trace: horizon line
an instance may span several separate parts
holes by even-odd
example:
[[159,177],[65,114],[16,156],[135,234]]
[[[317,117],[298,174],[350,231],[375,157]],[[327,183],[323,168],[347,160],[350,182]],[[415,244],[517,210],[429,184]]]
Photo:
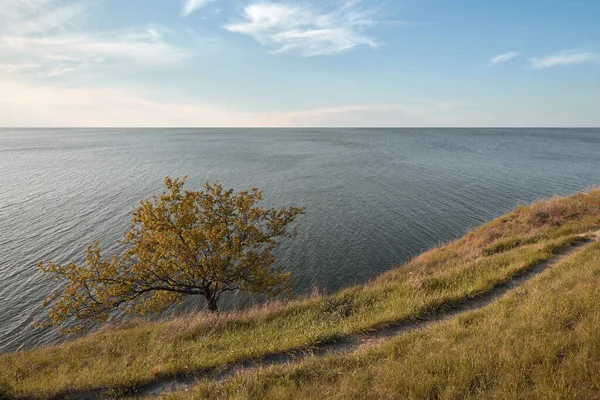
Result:
[[0,129],[73,129],[169,129],[268,129],[287,129],[291,130],[306,129],[600,129],[600,126],[359,126],[308,126],[306,127],[274,126],[196,126],[185,127],[173,126],[109,126],[105,127],[101,126],[80,126],[76,127],[58,126],[45,126],[41,127],[37,126],[22,127],[0,126]]

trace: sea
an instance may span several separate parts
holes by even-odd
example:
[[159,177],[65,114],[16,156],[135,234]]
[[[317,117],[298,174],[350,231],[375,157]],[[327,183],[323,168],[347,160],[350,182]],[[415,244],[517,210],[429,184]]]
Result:
[[[87,247],[98,240],[107,257],[121,250],[117,242],[130,225],[130,213],[140,200],[162,191],[164,177],[187,177],[187,189],[199,189],[205,180],[219,180],[224,187],[240,190],[255,187],[262,189],[266,207],[303,206],[307,212],[296,221],[298,236],[283,243],[276,253],[277,262],[291,272],[295,296],[318,290],[327,293],[351,285],[364,283],[385,271],[397,267],[424,250],[456,238],[485,221],[539,198],[570,194],[600,184],[600,129],[0,129],[0,353],[68,341],[51,329],[35,329],[32,322],[45,316],[41,301],[62,284],[40,274],[35,264],[48,260],[57,262],[82,261]],[[241,309],[265,300],[261,297],[236,294],[222,300],[221,308],[225,310]],[[168,310],[162,317],[204,309],[203,300],[189,297],[180,307]]]

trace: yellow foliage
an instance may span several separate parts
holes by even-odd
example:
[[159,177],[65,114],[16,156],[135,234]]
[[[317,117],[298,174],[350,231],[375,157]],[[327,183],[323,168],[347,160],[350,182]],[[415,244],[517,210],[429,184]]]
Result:
[[218,183],[205,182],[202,192],[183,190],[186,178],[167,179],[163,193],[142,201],[132,213],[130,230],[124,234],[122,243],[125,247],[123,253],[110,259],[102,258],[98,242],[88,248],[84,265],[78,265],[74,262],[65,265],[49,262],[37,264],[39,269],[57,279],[66,281],[66,286],[60,291],[56,291],[44,301],[44,306],[50,306],[49,319],[42,325],[55,325],[63,332],[72,332],[91,322],[104,322],[114,310],[143,315],[150,312],[157,312],[179,301],[185,295],[201,295],[207,300],[207,310],[216,311],[219,297],[227,291],[240,291],[276,295],[289,289],[289,273],[274,264],[273,250],[279,245],[281,238],[291,237],[296,233],[288,228],[297,216],[304,213],[304,208],[286,207],[278,209],[266,209],[261,206],[262,192],[255,188],[234,194],[232,189],[226,190]]

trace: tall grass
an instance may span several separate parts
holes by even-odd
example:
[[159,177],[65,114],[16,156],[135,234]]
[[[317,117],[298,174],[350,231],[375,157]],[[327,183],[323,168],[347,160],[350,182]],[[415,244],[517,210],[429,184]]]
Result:
[[299,364],[265,369],[251,376],[239,376],[223,384],[204,382],[190,392],[165,395],[164,398],[239,399],[476,399],[597,399],[600,395],[600,244],[594,243],[484,309],[467,313],[417,332],[403,335],[378,348],[358,351],[351,355],[309,359]]
[[355,286],[329,296],[318,295],[285,303],[272,303],[246,311],[213,316],[204,314],[192,315],[158,323],[140,323],[117,327],[108,327],[88,336],[62,345],[0,355],[0,391],[12,396],[47,396],[75,389],[130,387],[152,381],[165,375],[182,374],[206,368],[218,367],[236,361],[309,346],[397,321],[417,319],[430,312],[443,309],[459,301],[490,291],[493,287],[540,262],[577,240],[579,235],[600,228],[600,189],[565,198],[555,198],[516,210],[467,233],[464,237],[426,252],[400,268],[391,271],[364,285]]

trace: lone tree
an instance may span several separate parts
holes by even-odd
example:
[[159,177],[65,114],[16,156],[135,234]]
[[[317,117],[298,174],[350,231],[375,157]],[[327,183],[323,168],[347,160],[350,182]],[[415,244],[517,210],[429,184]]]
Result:
[[121,255],[103,259],[98,243],[88,247],[84,264],[57,264],[50,261],[38,264],[39,269],[57,279],[66,281],[66,286],[62,290],[57,290],[44,301],[44,306],[50,306],[48,320],[41,325],[56,325],[61,332],[74,332],[88,323],[106,321],[110,313],[116,310],[143,315],[149,312],[158,312],[181,300],[186,295],[198,295],[205,298],[208,312],[216,312],[218,300],[227,291],[241,291],[274,295],[289,289],[289,273],[274,264],[273,251],[284,237],[292,237],[295,233],[289,226],[305,209],[294,207],[267,210],[260,205],[262,192],[255,188],[234,194],[232,190],[224,190],[219,183],[205,182],[203,191],[183,190],[186,178],[169,179],[164,179],[165,189],[162,194],[142,201],[132,213],[131,226],[121,241],[125,248]]

